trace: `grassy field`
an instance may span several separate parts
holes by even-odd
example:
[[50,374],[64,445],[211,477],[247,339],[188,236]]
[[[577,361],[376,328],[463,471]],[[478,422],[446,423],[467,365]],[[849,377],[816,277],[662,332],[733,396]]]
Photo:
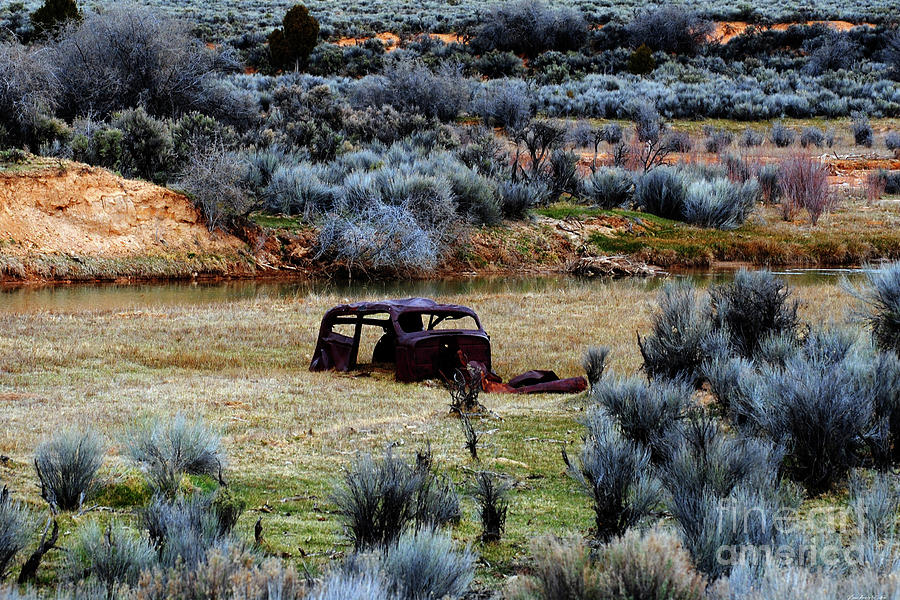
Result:
[[[135,420],[151,414],[200,414],[223,431],[230,462],[226,476],[235,493],[246,500],[249,508],[238,524],[239,534],[248,541],[257,518],[262,517],[266,551],[317,570],[348,549],[328,497],[343,468],[358,451],[382,452],[388,443],[399,446],[395,451],[407,457],[430,442],[438,468],[449,474],[463,491],[471,469],[480,468],[467,456],[458,422],[448,415],[446,390],[435,384],[401,385],[383,373],[361,374],[309,373],[307,369],[321,313],[343,297],[314,293],[287,299],[260,299],[206,305],[70,313],[50,312],[0,316],[0,455],[0,479],[36,507],[42,506],[30,458],[38,441],[60,427],[81,421],[99,427],[113,444],[104,469],[109,484],[96,503],[105,508],[85,515],[64,517],[60,546],[64,547],[79,521],[109,514],[131,515],[148,497],[140,476],[120,459],[115,436]],[[482,557],[478,578],[480,585],[497,586],[522,563],[530,539],[546,532],[587,534],[593,520],[588,503],[564,472],[559,448],[580,444],[583,397],[486,395],[481,399],[497,415],[478,422],[478,429],[489,430],[480,467],[506,473],[516,480],[506,537],[497,545],[485,547],[477,542],[479,527],[472,502],[465,498],[463,522],[453,531],[456,538],[474,546]],[[532,293],[488,292],[439,298],[474,306],[491,335],[497,373],[507,377],[531,368],[554,368],[560,376],[580,375],[580,355],[590,343],[612,347],[611,366],[619,374],[633,373],[641,364],[634,333],[646,331],[656,292],[645,282],[580,283],[572,280],[553,290]],[[844,321],[850,298],[837,285],[822,284],[797,287],[804,318],[813,322]],[[60,553],[53,552],[42,579],[48,582]]]

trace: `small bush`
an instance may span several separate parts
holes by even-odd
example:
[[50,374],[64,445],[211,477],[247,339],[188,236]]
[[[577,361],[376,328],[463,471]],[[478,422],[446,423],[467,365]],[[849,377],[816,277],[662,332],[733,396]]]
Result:
[[661,167],[652,170],[637,178],[635,188],[635,204],[643,211],[662,217],[672,219],[681,219],[683,214],[685,199],[687,191],[685,179],[676,169],[669,167]]
[[274,29],[268,38],[271,64],[278,69],[288,69],[306,61],[318,41],[319,29],[319,23],[302,4],[296,4],[284,15],[281,28]]
[[571,476],[580,483],[592,501],[595,518],[595,536],[603,542],[621,534],[651,514],[660,497],[660,490],[657,482],[648,475],[650,460],[649,451],[632,441],[626,440],[613,429],[612,422],[602,411],[593,410],[587,421],[587,431],[579,465],[572,462],[563,450],[563,457]]
[[503,127],[510,130],[515,130],[524,126],[534,116],[535,110],[532,92],[524,81],[516,79],[505,79],[487,83],[477,91],[470,106],[471,112],[481,117],[486,125],[492,127]]
[[822,148],[825,143],[825,134],[819,127],[805,127],[802,131],[800,137],[800,143],[803,148],[814,146],[817,148]]
[[111,120],[111,126],[123,133],[119,144],[120,152],[117,167],[125,176],[138,177],[158,183],[166,183],[172,173],[175,156],[175,148],[169,124],[164,121],[153,118],[142,107],[114,114]]
[[664,441],[669,432],[685,415],[691,404],[693,386],[680,381],[653,381],[649,383],[635,377],[614,381],[607,379],[602,380],[592,389],[591,396],[592,400],[616,420],[624,436],[651,450],[651,457],[655,461],[661,458]]
[[868,538],[878,540],[891,539],[895,533],[897,512],[900,507],[900,494],[896,484],[891,477],[883,473],[877,473],[869,484],[865,483],[859,473],[854,473],[849,481],[850,497],[849,505],[854,515],[858,530],[856,534],[864,538]]
[[759,184],[762,200],[767,204],[772,205],[778,202],[781,198],[781,169],[779,165],[775,164],[765,164],[760,167],[756,174],[757,180]]
[[31,15],[31,21],[35,34],[39,36],[50,34],[71,21],[77,21],[81,19],[81,14],[76,4],[75,0],[45,0],[43,4]]
[[505,181],[499,185],[500,206],[505,217],[514,220],[521,220],[527,218],[531,209],[545,203],[549,195],[549,191],[543,183],[537,181],[533,182],[521,182]]
[[509,502],[508,497],[510,485],[499,478],[496,474],[484,471],[480,471],[475,474],[472,492],[477,504],[482,525],[481,541],[485,543],[490,543],[499,541],[505,528],[506,519]]
[[900,132],[894,131],[889,131],[885,136],[885,148],[897,154],[900,150]]
[[698,380],[701,366],[705,358],[704,345],[712,330],[711,324],[706,314],[706,306],[698,303],[694,287],[685,283],[670,283],[665,285],[658,298],[658,309],[651,317],[652,332],[644,338],[639,337],[638,342],[643,360],[643,368],[650,377],[665,377],[670,379],[694,382]]
[[616,123],[608,123],[599,128],[597,135],[598,139],[611,145],[619,144],[623,138],[623,131],[621,126]]
[[715,326],[727,335],[731,346],[740,356],[751,358],[755,356],[762,341],[772,335],[783,335],[796,338],[799,334],[800,321],[797,315],[799,302],[790,300],[792,291],[783,280],[767,271],[749,271],[740,269],[732,282],[711,287],[709,291],[711,312]]
[[417,600],[425,598],[441,598],[456,599],[465,595],[474,576],[475,557],[467,548],[460,552],[456,548],[451,538],[447,535],[426,528],[401,535],[394,545],[389,546],[380,564],[381,568],[402,600]]
[[42,496],[51,506],[64,510],[78,510],[96,489],[96,475],[103,461],[105,446],[100,436],[92,429],[70,428],[59,431],[49,440],[40,444],[35,451],[34,465],[42,487]]
[[385,547],[394,542],[408,526],[414,525],[418,528],[429,526],[440,526],[459,519],[459,506],[458,499],[450,484],[437,478],[427,470],[427,465],[411,466],[388,451],[382,460],[377,462],[368,454],[359,457],[350,469],[345,472],[343,484],[334,491],[333,499],[338,508],[338,514],[356,548]]
[[866,272],[867,283],[862,289],[857,291],[856,295],[864,302],[863,317],[871,330],[873,339],[878,348],[900,354],[900,263],[893,263],[876,270]]
[[166,421],[156,418],[144,422],[127,431],[122,441],[128,457],[144,472],[151,486],[157,491],[172,497],[179,490],[183,474],[206,475],[217,478],[223,484],[222,474],[225,459],[220,436],[201,420],[190,420],[182,413]]
[[155,496],[148,507],[143,510],[142,517],[151,541],[157,549],[162,564],[171,567],[181,564],[190,566],[197,565],[205,559],[209,550],[218,544],[227,542],[227,536],[234,524],[227,514],[223,520],[214,505],[214,497],[195,494],[187,498],[181,497],[172,500],[159,495]]
[[666,147],[670,148],[673,152],[689,153],[693,148],[693,142],[690,136],[687,132],[673,132],[666,137],[665,142]]
[[690,183],[687,188],[683,208],[682,220],[695,225],[725,230],[737,229],[745,222],[760,197],[759,187],[756,181],[752,180],[742,184],[736,184],[724,178],[718,178],[713,180],[701,180]]
[[57,105],[58,82],[47,48],[35,48],[13,43],[8,44],[0,43],[0,124],[0,145],[7,146],[26,144],[37,146],[39,124],[46,116],[53,113]]
[[645,43],[650,49],[679,54],[693,54],[706,44],[707,39],[713,28],[712,22],[700,18],[698,14],[681,7],[667,6],[651,11],[644,11],[625,27],[633,48]]
[[0,581],[3,581],[13,560],[29,541],[29,533],[30,515],[26,508],[21,504],[12,500],[7,487],[3,486],[0,490]]
[[795,133],[790,129],[779,122],[774,124],[770,132],[770,139],[773,144],[780,148],[788,147],[794,143],[795,137]]
[[[804,209],[808,212],[811,221],[814,226],[828,206],[829,199],[828,172],[826,167],[818,161],[799,155],[788,159],[781,164],[780,175],[780,186],[783,197],[782,201],[788,207],[795,207]],[[783,212],[787,215],[792,212],[792,208],[785,208]]]
[[852,115],[851,131],[856,145],[868,147],[872,147],[874,140],[874,133],[868,118],[864,113],[858,112],[854,112]]
[[488,78],[492,79],[504,77],[521,77],[524,71],[522,59],[513,52],[507,51],[493,50],[482,55],[475,61],[474,65],[478,72]]
[[726,130],[714,130],[705,140],[704,144],[707,153],[719,154],[731,146],[733,139],[733,135]]
[[754,130],[749,127],[747,127],[742,133],[739,139],[739,145],[747,148],[760,146],[764,141],[764,135],[761,133]]
[[609,353],[609,348],[605,346],[598,347],[592,346],[586,350],[582,360],[582,365],[586,373],[590,387],[593,388],[600,380],[604,370],[607,357]]
[[370,570],[364,570],[358,573],[352,572],[345,572],[337,568],[322,580],[308,595],[303,597],[307,600],[345,600],[350,599],[399,600],[398,596],[390,592],[387,584],[380,573],[375,573]]
[[155,552],[148,541],[129,531],[116,522],[110,522],[104,528],[94,520],[80,527],[75,533],[74,540],[67,553],[65,568],[70,580],[77,582],[84,579],[92,579],[102,584],[107,590],[108,597],[112,597],[113,591],[118,585],[135,583],[142,571],[151,567],[154,563]]
[[635,49],[629,58],[628,63],[628,71],[633,74],[638,75],[646,75],[652,72],[656,67],[656,63],[651,48],[645,43],[643,43]]
[[620,168],[610,168],[600,167],[584,183],[584,195],[598,206],[608,209],[620,207],[626,205],[630,202],[634,186],[634,181],[630,173]]
[[225,229],[234,225],[239,219],[248,215],[257,205],[245,185],[248,167],[241,157],[217,145],[197,150],[190,157],[173,186],[186,194],[202,213],[209,230]]
[[469,44],[475,54],[483,54],[492,50],[510,51],[518,55],[524,55],[532,58],[548,50],[557,50],[562,52],[580,49],[587,37],[587,24],[579,11],[571,8],[552,8],[541,2],[534,0],[521,0],[516,2],[494,5],[481,19],[481,24],[475,31]]

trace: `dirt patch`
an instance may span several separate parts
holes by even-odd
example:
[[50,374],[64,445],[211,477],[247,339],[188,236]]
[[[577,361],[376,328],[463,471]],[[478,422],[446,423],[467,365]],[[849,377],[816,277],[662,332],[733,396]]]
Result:
[[11,173],[0,171],[0,254],[13,255],[60,253],[75,255],[118,257],[178,252],[217,253],[234,253],[244,244],[232,235],[209,232],[198,211],[185,196],[146,182],[123,179],[105,170],[76,163],[47,161],[26,172]]

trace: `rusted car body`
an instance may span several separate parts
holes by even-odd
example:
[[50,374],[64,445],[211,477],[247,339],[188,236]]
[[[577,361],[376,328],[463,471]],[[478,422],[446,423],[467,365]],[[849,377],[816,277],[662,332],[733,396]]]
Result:
[[[378,327],[383,332],[374,349],[372,363],[393,363],[397,381],[412,382],[428,379],[452,377],[454,370],[470,361],[479,361],[490,371],[491,359],[490,340],[475,312],[467,307],[449,304],[440,304],[424,297],[373,302],[361,302],[336,306],[327,311],[322,320],[316,346],[310,366],[311,371],[329,370],[348,371],[357,367],[363,327]],[[467,324],[456,329],[455,324]],[[338,332],[342,328],[349,331],[345,333]]]

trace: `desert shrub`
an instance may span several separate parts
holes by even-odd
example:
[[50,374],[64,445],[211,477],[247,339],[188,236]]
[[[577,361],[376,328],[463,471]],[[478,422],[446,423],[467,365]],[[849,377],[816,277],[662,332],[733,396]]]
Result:
[[780,165],[774,164],[764,164],[757,170],[756,175],[760,188],[761,197],[764,202],[771,205],[779,202],[781,195],[781,186],[780,182],[781,176],[781,170]]
[[504,181],[498,187],[501,209],[505,217],[514,220],[521,220],[527,218],[531,209],[545,203],[549,196],[549,191],[546,185],[539,181],[528,182],[522,181]]
[[728,148],[733,142],[733,136],[729,131],[720,129],[712,130],[703,142],[707,153],[719,154]]
[[423,598],[460,598],[465,594],[474,576],[475,557],[467,548],[459,552],[449,535],[427,528],[405,533],[393,544],[388,547],[384,555],[379,561],[380,568],[401,600],[417,600]]
[[[322,181],[321,170],[308,163],[276,167],[262,193],[265,203],[265,208],[270,211],[287,215],[296,214],[300,215],[307,221],[332,209],[336,202],[338,191],[336,187]],[[267,177],[261,173],[261,180]]]
[[773,126],[770,132],[769,137],[772,143],[781,148],[787,147],[793,144],[795,139],[795,135],[794,131],[790,129],[780,122],[776,122]]
[[862,316],[872,333],[873,340],[878,348],[900,354],[900,263],[892,263],[877,270],[871,270],[866,273],[866,285],[855,292],[856,296],[862,300],[864,304]]
[[686,414],[691,404],[693,386],[683,381],[655,380],[649,383],[636,377],[621,380],[603,379],[594,386],[591,392],[591,399],[616,420],[623,435],[630,440],[637,442],[643,447],[651,449],[651,458],[655,462],[661,458],[665,439],[670,431]]
[[867,147],[872,147],[874,140],[874,133],[867,115],[861,112],[852,113],[851,131],[853,135],[855,144]]
[[809,43],[804,44],[805,50],[809,53],[809,57],[803,69],[806,73],[816,76],[826,71],[850,68],[858,56],[858,47],[847,33],[834,31],[826,35],[819,36]]
[[540,538],[532,544],[534,562],[531,576],[517,581],[512,594],[512,598],[542,600],[579,600],[591,598],[639,598],[649,600],[699,600],[705,597],[705,582],[691,564],[690,557],[674,535],[657,528],[646,532],[628,531],[623,536],[592,550],[583,541]]
[[277,69],[288,69],[306,61],[318,41],[319,29],[319,24],[303,4],[296,4],[287,11],[282,20],[282,27],[274,29],[268,38],[271,65]]
[[175,154],[177,161],[182,164],[188,160],[191,155],[196,149],[218,144],[230,147],[235,145],[237,135],[233,128],[221,124],[213,117],[195,111],[183,115],[171,124],[170,130]]
[[649,102],[641,102],[635,106],[631,116],[634,123],[635,133],[638,141],[645,143],[655,143],[659,141],[664,128],[661,116],[655,106]]
[[742,133],[739,139],[739,145],[746,148],[760,146],[764,141],[764,135],[760,132],[756,131],[749,127],[747,127]]
[[161,564],[171,567],[180,564],[192,566],[198,564],[205,559],[210,549],[218,545],[227,545],[229,535],[236,519],[235,515],[224,511],[220,513],[215,504],[215,496],[196,493],[188,497],[182,496],[172,499],[159,495],[154,496],[150,504],[142,512],[142,519],[151,541],[157,550]]
[[800,143],[803,148],[806,148],[812,146],[819,148],[823,147],[825,140],[825,134],[819,127],[805,127],[801,132],[800,139]]
[[493,50],[484,54],[475,60],[474,66],[481,74],[491,79],[505,77],[520,77],[524,70],[522,61],[514,52],[506,51]]
[[673,151],[685,153],[690,152],[693,148],[693,142],[690,136],[687,132],[674,132],[665,137],[665,145]]
[[754,179],[742,184],[734,183],[721,177],[711,180],[700,180],[692,182],[687,186],[681,218],[686,222],[701,226],[726,230],[733,230],[743,225],[760,197],[759,186]]
[[649,475],[650,452],[637,443],[626,439],[615,430],[609,417],[601,410],[594,409],[590,414],[586,423],[587,431],[579,462],[570,461],[564,450],[563,455],[569,474],[580,483],[591,499],[595,516],[595,536],[602,541],[607,541],[622,534],[651,514],[660,498],[659,484]]
[[645,43],[641,43],[632,53],[629,57],[627,68],[630,73],[637,75],[646,75],[653,72],[656,67],[656,61],[653,56],[653,52],[649,46]]
[[429,472],[427,464],[409,465],[388,450],[382,460],[376,462],[367,454],[358,457],[350,469],[345,471],[343,483],[334,491],[333,500],[338,508],[338,514],[356,548],[361,549],[375,546],[384,548],[393,543],[409,527],[414,525],[417,529],[442,525],[460,519],[458,499],[449,482],[440,479]]
[[496,4],[481,19],[481,24],[474,32],[469,44],[475,54],[484,54],[492,50],[510,51],[518,55],[533,57],[548,50],[566,51],[579,49],[587,39],[587,24],[579,11],[568,7],[552,8],[541,2],[534,0],[520,0],[513,3]]
[[0,491],[0,582],[4,579],[7,574],[8,569],[13,560],[26,545],[29,539],[30,514],[25,506],[11,499],[8,488],[4,485]]
[[900,132],[894,131],[889,131],[885,136],[885,147],[896,154],[900,149]]
[[119,149],[118,167],[125,176],[138,177],[158,183],[166,183],[174,169],[175,149],[169,123],[149,116],[144,109],[140,107],[113,114],[110,125],[122,133]]
[[597,135],[598,139],[611,145],[619,144],[623,138],[623,131],[621,126],[616,123],[608,123],[599,128]]
[[564,193],[569,193],[574,196],[578,194],[580,181],[577,172],[578,156],[573,152],[559,148],[552,150],[548,163],[549,169],[548,176],[550,192],[550,201],[555,201]]
[[0,43],[0,145],[36,144],[40,122],[53,113],[57,103],[57,80],[46,48],[34,47],[30,48],[17,43]]
[[644,338],[639,337],[638,342],[643,360],[643,368],[650,377],[663,377],[676,380],[697,381],[700,375],[700,368],[705,358],[705,343],[712,330],[711,324],[706,314],[706,305],[698,302],[694,288],[686,283],[666,283],[658,298],[658,310],[651,315],[652,332]]
[[385,66],[382,75],[366,77],[356,83],[352,95],[353,106],[360,108],[389,104],[401,112],[415,113],[445,121],[453,120],[466,108],[470,100],[470,81],[463,76],[459,66],[451,63],[442,63],[436,71],[432,71],[420,60],[405,59],[401,58],[390,62]]
[[172,186],[185,193],[200,210],[210,230],[220,229],[233,225],[235,221],[247,215],[258,205],[245,185],[248,168],[240,156],[217,145],[194,151]]
[[785,160],[780,166],[780,187],[783,198],[783,216],[789,217],[794,207],[805,209],[808,213],[813,226],[828,207],[829,199],[828,172],[826,167],[820,162],[811,158],[798,155]]
[[729,153],[721,157],[721,161],[726,171],[727,176],[730,181],[743,184],[751,180],[756,174],[757,169],[755,164],[751,160],[740,155],[736,155]]
[[826,491],[835,483],[844,479],[851,468],[858,464],[870,426],[872,411],[871,400],[858,373],[861,368],[849,358],[836,362],[816,360],[801,354],[788,359],[784,367],[771,366],[763,368],[758,380],[750,392],[758,413],[756,420],[772,439],[786,448],[785,467],[790,475],[814,494]]
[[740,269],[731,283],[712,286],[709,291],[711,312],[714,325],[728,336],[730,345],[741,357],[752,358],[756,354],[762,341],[771,335],[800,336],[800,322],[797,314],[799,302],[790,300],[792,290],[785,282],[768,271],[749,271]]
[[66,555],[65,570],[70,580],[75,581],[90,579],[97,581],[106,588],[108,597],[112,597],[113,591],[118,585],[135,583],[142,571],[153,566],[155,553],[149,541],[113,521],[103,527],[96,521],[90,521],[79,528],[74,535],[74,539]]
[[586,350],[582,360],[582,365],[586,373],[590,387],[593,388],[601,379],[604,370],[607,357],[609,353],[609,348],[605,346],[596,347],[592,346]]
[[892,538],[896,527],[896,515],[900,505],[900,495],[896,484],[891,477],[883,473],[876,473],[871,482],[866,483],[858,472],[851,476],[849,482],[850,498],[849,505],[857,525],[857,535],[865,539],[883,540]]
[[698,51],[706,42],[708,35],[712,32],[713,24],[709,21],[703,19],[696,13],[680,7],[666,6],[652,11],[645,11],[637,15],[626,27],[632,47],[637,47],[645,43],[650,49],[679,54],[692,54]]
[[349,598],[362,598],[378,600],[399,600],[398,596],[388,591],[388,585],[381,574],[368,570],[363,570],[359,572],[347,572],[337,569],[328,575],[307,595],[303,597],[307,600],[345,600]]
[[453,194],[458,204],[458,209],[460,213],[467,216],[473,222],[480,225],[495,225],[501,222],[502,218],[501,208],[496,194],[497,188],[494,181],[467,167],[448,171],[447,176]]
[[97,432],[88,428],[69,428],[58,431],[53,437],[39,445],[35,451],[34,465],[42,487],[42,496],[52,507],[64,510],[75,510],[80,508],[85,500],[96,490],[97,482],[96,475],[102,463],[105,452],[105,444]]
[[73,21],[77,21],[81,19],[81,14],[76,4],[75,0],[44,0],[43,4],[31,14],[31,23],[36,35],[41,35],[50,34],[68,22]]
[[487,126],[497,126],[514,130],[522,127],[533,117],[535,110],[534,104],[528,85],[524,81],[516,79],[505,79],[491,82],[481,87],[475,95],[470,108],[471,112],[481,117]]
[[499,541],[505,528],[508,507],[509,503],[508,494],[511,487],[508,483],[500,478],[497,474],[485,471],[480,471],[474,474],[474,482],[472,488],[472,495],[476,502],[482,526],[481,541],[487,543]]
[[135,6],[109,6],[102,14],[90,14],[80,23],[66,29],[54,45],[54,60],[61,89],[60,116],[70,118],[83,114],[94,114],[104,117],[116,111],[143,105],[151,115],[171,116],[192,111],[240,120],[247,115],[237,96],[225,91],[214,79],[216,74],[232,67],[232,63],[190,35],[187,27],[146,8]]
[[658,167],[636,178],[634,200],[637,207],[646,212],[669,219],[680,219],[683,214],[685,199],[687,191],[685,179],[676,169],[669,167]]
[[166,495],[174,496],[179,489],[184,474],[205,475],[216,478],[223,484],[222,475],[225,459],[219,434],[199,419],[190,419],[180,413],[165,420],[157,418],[146,420],[129,429],[124,435],[122,441],[126,454],[144,473],[153,489]]

